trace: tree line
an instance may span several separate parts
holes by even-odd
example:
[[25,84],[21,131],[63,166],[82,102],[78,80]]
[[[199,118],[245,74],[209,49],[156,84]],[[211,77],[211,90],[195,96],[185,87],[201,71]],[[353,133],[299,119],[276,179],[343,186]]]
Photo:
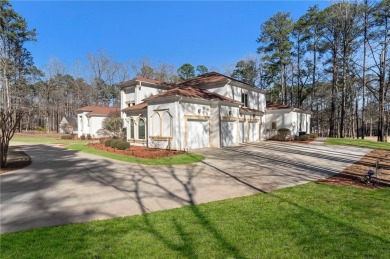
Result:
[[335,137],[363,137],[370,134],[378,135],[378,141],[384,141],[389,131],[390,96],[389,92],[390,78],[389,56],[388,52],[390,35],[390,1],[373,1],[365,0],[356,2],[346,1],[337,2],[322,10],[316,5],[310,8],[298,19],[294,21],[289,13],[279,12],[275,14],[262,24],[257,41],[260,45],[257,51],[260,56],[260,62],[257,67],[258,71],[257,84],[261,87],[269,89],[268,99],[298,107],[302,107],[311,110],[313,114],[312,126],[314,131],[326,136]]
[[390,1],[370,1],[356,2],[344,1],[335,3],[322,10],[316,5],[311,7],[299,19],[294,20],[289,13],[279,12],[273,15],[261,25],[258,39],[257,56],[240,60],[230,69],[210,69],[201,64],[194,65],[189,63],[184,64],[178,68],[171,64],[161,63],[155,65],[147,58],[138,61],[118,62],[103,50],[87,54],[86,62],[76,61],[69,67],[54,57],[45,66],[39,68],[35,66],[30,52],[24,47],[24,43],[36,40],[36,30],[28,28],[26,21],[12,9],[12,5],[7,0],[0,0],[1,42],[1,105],[8,103],[14,108],[24,107],[23,117],[18,125],[17,130],[38,130],[59,131],[58,125],[63,116],[74,116],[77,108],[88,105],[102,105],[119,106],[119,83],[137,76],[174,83],[214,70],[218,70],[227,75],[257,87],[267,90],[267,100],[286,104],[313,111],[312,122],[313,131],[321,135],[334,137],[376,135],[380,141],[384,141],[389,129],[389,98],[390,68],[387,64],[389,59],[388,51],[390,6]]

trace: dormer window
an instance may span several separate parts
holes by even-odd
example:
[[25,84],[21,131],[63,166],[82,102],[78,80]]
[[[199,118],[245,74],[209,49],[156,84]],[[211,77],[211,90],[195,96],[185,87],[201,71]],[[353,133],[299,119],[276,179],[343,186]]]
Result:
[[248,94],[246,93],[242,93],[241,98],[241,102],[242,102],[244,107],[248,107]]
[[127,106],[127,107],[131,107],[131,106],[135,105],[135,101],[128,101],[126,102]]

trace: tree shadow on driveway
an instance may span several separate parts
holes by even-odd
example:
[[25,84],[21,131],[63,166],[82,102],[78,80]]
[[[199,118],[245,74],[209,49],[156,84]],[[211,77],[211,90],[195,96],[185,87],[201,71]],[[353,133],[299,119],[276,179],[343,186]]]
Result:
[[[169,249],[176,251],[185,257],[196,257],[196,249],[193,239],[179,219],[174,217],[170,219],[176,234],[181,240],[174,240],[159,229],[150,219],[149,212],[159,210],[187,206],[199,225],[210,234],[213,240],[227,256],[243,258],[245,253],[235,246],[216,225],[196,204],[208,201],[215,200],[213,190],[222,186],[226,187],[225,193],[231,192],[233,188],[244,190],[240,195],[268,192],[247,175],[242,176],[239,171],[231,171],[233,160],[223,166],[207,160],[194,165],[176,166],[148,166],[129,164],[47,145],[24,146],[27,153],[32,155],[33,163],[27,168],[2,176],[1,180],[2,232],[10,232],[44,226],[53,226],[85,221],[137,214],[142,214],[144,224],[136,228],[154,236]],[[270,175],[277,162],[279,166],[294,167],[298,170],[314,170],[309,165],[287,161],[278,161],[273,158],[261,156],[233,150],[231,155],[246,158],[251,167],[247,174],[255,178],[258,173],[251,168],[258,168],[261,163],[269,164],[264,168]],[[275,198],[288,203],[324,221],[333,221],[332,218],[302,206],[291,200],[283,199],[276,195]],[[342,228],[352,227],[342,222],[334,222]],[[293,176],[307,181],[307,175],[295,175]],[[222,195],[217,199],[222,199],[226,196]],[[262,180],[267,182],[267,177]]]

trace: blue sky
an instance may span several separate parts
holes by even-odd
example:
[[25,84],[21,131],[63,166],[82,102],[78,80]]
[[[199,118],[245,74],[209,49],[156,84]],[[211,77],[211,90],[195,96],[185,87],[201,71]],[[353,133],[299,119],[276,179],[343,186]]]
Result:
[[36,65],[40,67],[46,64],[51,57],[56,57],[70,65],[76,60],[85,61],[87,52],[96,52],[100,49],[104,50],[118,61],[134,61],[147,57],[151,59],[153,63],[164,62],[178,67],[184,63],[190,63],[194,65],[203,64],[209,67],[222,67],[227,64],[234,64],[240,59],[251,54],[255,54],[258,46],[256,40],[259,35],[261,23],[278,11],[289,11],[295,19],[300,17],[312,5],[319,4],[322,9],[330,3],[326,1],[298,1],[214,2],[181,2],[177,1],[169,2],[144,2],[122,1],[115,2],[103,1],[53,1],[12,1],[15,10],[25,18],[31,28],[36,28],[38,33],[38,42],[27,45],[33,55]]

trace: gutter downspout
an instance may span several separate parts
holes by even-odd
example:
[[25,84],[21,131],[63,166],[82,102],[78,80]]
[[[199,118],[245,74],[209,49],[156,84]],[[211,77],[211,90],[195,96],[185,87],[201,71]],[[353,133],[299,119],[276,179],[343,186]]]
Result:
[[176,107],[177,113],[177,123],[179,127],[178,126],[179,130],[179,138],[180,148],[178,149],[182,150],[182,143],[183,145],[182,140],[183,136],[182,135],[182,128],[180,124],[180,101],[181,101],[183,97],[181,96],[179,100],[178,99]]

